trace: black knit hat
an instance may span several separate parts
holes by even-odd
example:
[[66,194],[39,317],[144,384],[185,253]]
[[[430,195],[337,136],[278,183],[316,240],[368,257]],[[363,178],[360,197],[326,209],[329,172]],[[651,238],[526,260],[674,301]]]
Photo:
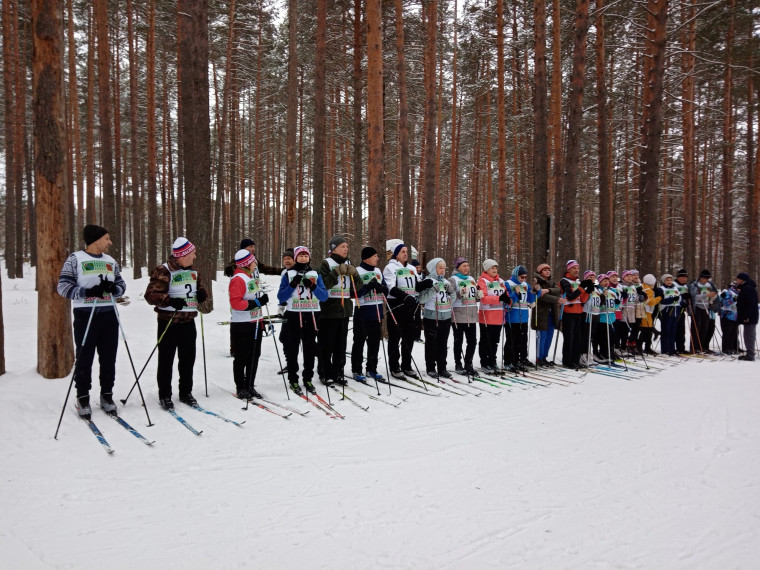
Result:
[[683,269],[679,269],[676,275],[676,278],[681,277],[688,277],[688,272],[685,270],[687,269],[681,268]]
[[103,227],[96,225],[85,225],[83,232],[83,237],[86,245],[88,246],[99,239],[105,235],[109,233],[107,229]]
[[369,258],[378,253],[376,249],[375,249],[370,246],[366,246],[368,247],[364,247],[361,251],[361,259],[364,260]]
[[255,243],[253,239],[249,238],[244,238],[240,243],[239,249],[245,249],[250,246],[255,246]]
[[740,272],[736,277],[736,278],[746,282],[746,281],[750,281],[750,278],[749,274],[745,272]]
[[290,258],[295,259],[294,249],[292,248],[288,248],[283,252],[282,257],[283,258],[289,257]]
[[705,269],[702,269],[699,274],[699,278],[705,278],[709,279],[711,278],[711,274],[709,270]]

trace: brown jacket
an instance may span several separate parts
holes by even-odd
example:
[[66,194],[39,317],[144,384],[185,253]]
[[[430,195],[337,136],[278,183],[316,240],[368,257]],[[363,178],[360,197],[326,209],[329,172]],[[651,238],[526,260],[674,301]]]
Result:
[[[149,283],[144,294],[144,297],[148,304],[156,306],[154,310],[158,315],[159,319],[167,321],[171,319],[172,315],[176,315],[174,319],[176,323],[180,323],[189,322],[197,316],[197,311],[187,312],[162,311],[159,307],[168,307],[171,299],[168,293],[171,274],[169,270],[163,264],[154,268],[151,273]],[[166,262],[171,270],[175,271],[183,269],[172,257]],[[197,286],[197,291],[204,290],[200,275],[198,275]]]

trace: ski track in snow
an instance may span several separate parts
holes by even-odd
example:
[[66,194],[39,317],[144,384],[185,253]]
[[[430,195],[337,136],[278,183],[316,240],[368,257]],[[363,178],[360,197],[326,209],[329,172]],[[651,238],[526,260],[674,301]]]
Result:
[[[210,398],[205,397],[201,350],[197,355],[194,393],[203,407],[246,424],[240,428],[176,402],[177,412],[203,434],[197,437],[158,407],[154,357],[140,381],[154,426],[150,428],[136,390],[119,414],[155,445],[147,447],[95,407],[92,417],[116,452],[109,457],[68,405],[57,442],[52,438],[70,378],[46,380],[36,374],[36,297],[32,270],[21,280],[3,281],[7,374],[0,376],[2,443],[0,550],[3,568],[355,568],[704,569],[755,569],[760,559],[760,414],[760,371],[750,363],[691,360],[653,376],[642,375],[631,382],[590,374],[578,384],[473,396],[433,398],[394,388],[389,400],[408,397],[397,409],[367,398],[374,388],[347,394],[371,409],[367,414],[331,392],[330,399],[346,420],[331,419],[302,400],[286,399],[271,336],[264,338],[257,387],[266,397],[310,414],[282,419],[251,405],[247,411],[228,394],[233,389],[228,327],[215,324],[229,319],[225,277],[213,284],[217,310],[204,317]],[[155,317],[141,297],[148,280],[126,279],[131,305],[119,307],[136,367],[140,370],[155,341]],[[119,347],[115,396],[122,399],[134,380],[123,344]],[[424,364],[424,346],[415,344],[415,361]],[[273,300],[278,278],[264,277]],[[318,393],[327,401],[326,389],[317,382]],[[92,395],[97,396],[97,364]]]

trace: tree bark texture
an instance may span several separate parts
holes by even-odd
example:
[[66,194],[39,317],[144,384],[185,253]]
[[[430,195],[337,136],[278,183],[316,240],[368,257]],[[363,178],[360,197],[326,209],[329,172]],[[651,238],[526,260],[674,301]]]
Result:
[[366,0],[368,77],[367,84],[367,112],[369,149],[368,172],[368,243],[380,251],[384,250],[385,228],[385,199],[383,154],[384,150],[384,123],[382,38],[383,34],[382,5],[381,0]]
[[533,245],[530,266],[535,267],[540,263],[550,262],[546,219],[547,215],[548,180],[548,159],[547,126],[548,117],[546,51],[546,0],[534,0],[534,44],[535,48],[534,59],[535,74],[533,96],[534,139],[533,154],[534,203],[533,224]]

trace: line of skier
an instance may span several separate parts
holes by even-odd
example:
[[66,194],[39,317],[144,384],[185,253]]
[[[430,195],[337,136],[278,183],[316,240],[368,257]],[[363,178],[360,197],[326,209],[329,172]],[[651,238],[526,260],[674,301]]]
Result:
[[[241,400],[260,397],[255,385],[262,340],[271,323],[268,307],[270,299],[261,284],[261,273],[282,275],[276,296],[282,318],[280,337],[287,366],[281,366],[294,393],[314,392],[315,361],[319,378],[326,384],[344,384],[348,333],[353,316],[353,343],[350,362],[353,380],[384,379],[378,370],[384,319],[388,332],[387,367],[392,378],[419,378],[420,372],[411,354],[421,326],[424,331],[426,374],[433,378],[452,378],[448,367],[448,341],[453,328],[455,373],[474,376],[474,354],[477,349],[481,368],[487,373],[555,365],[549,354],[557,329],[563,331],[562,366],[573,369],[587,366],[592,358],[605,361],[633,353],[653,353],[653,338],[660,334],[663,354],[710,351],[716,315],[720,313],[724,353],[738,352],[738,324],[743,325],[746,353],[739,359],[754,360],[758,308],[756,286],[747,273],[740,273],[732,285],[719,292],[705,269],[690,283],[686,271],[662,275],[659,286],[651,273],[640,279],[637,270],[596,274],[588,269],[581,277],[578,261],[568,260],[561,280],[554,282],[549,264],[538,265],[532,279],[523,264],[514,268],[507,279],[500,278],[498,261],[486,258],[476,279],[466,258],[457,256],[450,269],[440,256],[428,262],[424,275],[410,259],[410,247],[396,239],[387,244],[387,264],[381,272],[379,251],[369,246],[363,248],[359,265],[349,262],[347,239],[337,235],[329,239],[327,256],[314,270],[310,250],[303,245],[283,252],[283,268],[266,267],[256,261],[254,241],[246,237],[224,273],[229,276],[230,336],[235,393]],[[90,418],[91,365],[97,350],[100,363],[100,404],[106,412],[116,413],[113,392],[119,323],[115,300],[127,290],[116,261],[106,253],[111,241],[107,229],[90,224],[84,228],[85,249],[71,254],[61,271],[57,292],[73,302],[75,344],[77,353],[73,378],[80,416]],[[194,263],[197,249],[185,237],[178,237],[166,262],[152,269],[144,297],[157,313],[158,394],[161,407],[172,410],[172,374],[177,355],[179,400],[189,405],[198,405],[192,393],[197,333],[195,321],[207,293]],[[528,360],[529,328],[536,331],[536,363]],[[690,344],[686,346],[686,316],[691,318]],[[659,332],[654,326],[658,317],[662,324]]]

